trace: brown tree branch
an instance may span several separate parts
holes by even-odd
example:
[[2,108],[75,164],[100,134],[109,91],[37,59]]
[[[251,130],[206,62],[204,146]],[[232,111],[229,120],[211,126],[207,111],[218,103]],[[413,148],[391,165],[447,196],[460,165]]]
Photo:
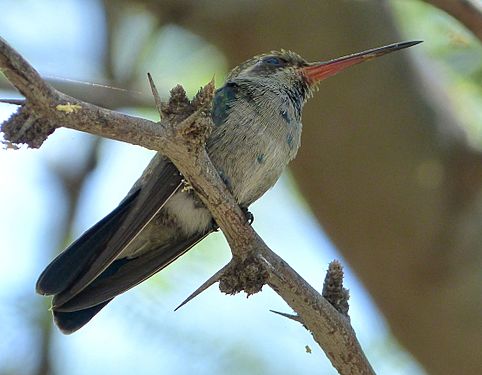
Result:
[[187,100],[183,89],[179,86],[172,90],[169,103],[161,105],[163,117],[160,124],[100,108],[68,96],[54,89],[42,80],[35,70],[16,52],[4,40],[0,40],[0,68],[13,85],[27,98],[26,103],[20,107],[19,111],[2,125],[5,140],[17,143],[25,143],[38,148],[48,135],[59,125],[109,138],[127,142],[159,151],[170,159],[189,182],[210,211],[226,237],[231,248],[233,258],[220,279],[220,290],[232,294],[244,289],[249,294],[260,290],[265,282],[279,294],[293,309],[321,347],[340,374],[375,374],[363,352],[347,317],[340,313],[285,262],[270,249],[247,222],[244,214],[222,181],[207,154],[204,144],[211,128],[210,108],[214,90],[213,81],[204,87],[192,101]]
[[[119,84],[115,81],[103,81],[99,83],[85,82],[67,79],[43,77],[45,81],[56,89],[62,92],[75,97],[78,99],[92,103],[105,108],[112,109],[130,107],[147,107],[151,105],[153,98],[148,96],[148,92],[141,92],[127,88],[123,84]],[[0,90],[11,90],[12,88],[8,82],[0,77]]]
[[480,0],[423,0],[423,1],[441,9],[456,19],[461,23],[469,30],[482,42],[482,5],[475,3]]

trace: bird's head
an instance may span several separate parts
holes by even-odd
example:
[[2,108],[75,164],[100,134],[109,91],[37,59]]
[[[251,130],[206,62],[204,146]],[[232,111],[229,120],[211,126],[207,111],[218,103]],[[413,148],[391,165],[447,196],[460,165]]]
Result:
[[372,49],[327,61],[316,62],[310,63],[294,52],[282,50],[256,56],[248,60],[232,70],[227,77],[228,81],[233,79],[237,80],[250,81],[269,88],[278,89],[284,89],[297,92],[302,97],[304,101],[310,97],[320,81],[332,76],[349,67],[395,51],[413,46],[422,41],[410,41],[408,42],[403,42]]

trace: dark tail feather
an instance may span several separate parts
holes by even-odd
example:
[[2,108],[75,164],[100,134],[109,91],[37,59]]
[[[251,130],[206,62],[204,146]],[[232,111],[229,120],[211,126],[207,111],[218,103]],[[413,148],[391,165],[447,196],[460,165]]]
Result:
[[69,334],[74,332],[86,324],[108,303],[117,295],[138,284],[169,264],[183,254],[212,231],[212,229],[203,232],[180,241],[168,248],[161,247],[153,250],[137,258],[130,259],[124,258],[116,260],[84,290],[63,304],[55,305],[56,294],[53,301],[53,313],[55,322],[63,333]]
[[55,295],[52,303],[55,309],[59,311],[75,311],[85,309],[111,299],[137,285],[161,270],[186,252],[211,232],[211,228],[208,231],[194,235],[185,239],[179,239],[176,243],[154,249],[136,258],[129,259],[125,258],[114,261],[108,268],[83,290],[65,303],[57,303],[59,295]]
[[95,306],[86,309],[70,312],[64,312],[53,310],[54,321],[61,331],[65,334],[70,334],[76,331],[82,327],[86,324],[104,307],[109,303],[112,299],[104,302]]
[[36,292],[43,295],[54,295],[60,293],[69,287],[72,283],[89,265],[97,255],[104,248],[124,219],[128,213],[132,203],[138,194],[138,190],[128,197],[115,209],[108,215],[88,230],[77,240],[55,258],[41,274],[36,284]]

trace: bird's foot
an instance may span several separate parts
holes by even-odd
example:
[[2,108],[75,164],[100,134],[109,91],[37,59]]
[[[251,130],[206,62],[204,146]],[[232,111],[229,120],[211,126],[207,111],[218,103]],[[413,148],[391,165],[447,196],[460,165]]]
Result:
[[215,218],[212,218],[211,223],[211,225],[213,229],[213,231],[218,232],[220,230],[219,226],[214,219]]
[[194,190],[192,186],[187,180],[183,178],[182,181],[183,185],[181,191],[184,192],[189,192],[194,191]]
[[[241,207],[242,210],[244,214],[249,225],[253,225],[252,224],[254,221],[254,215],[245,207]],[[219,231],[219,226],[213,218],[212,221],[211,225],[213,229],[213,231]]]
[[247,207],[241,207],[242,210],[245,215],[247,221],[249,225],[253,225],[252,224],[254,221],[254,215],[249,211]]

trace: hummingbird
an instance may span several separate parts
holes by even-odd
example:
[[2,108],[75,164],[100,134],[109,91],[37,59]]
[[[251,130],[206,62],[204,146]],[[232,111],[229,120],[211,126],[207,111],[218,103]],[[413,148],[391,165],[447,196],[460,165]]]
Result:
[[[157,153],[126,196],[114,210],[84,233],[53,260],[40,275],[36,285],[37,294],[53,295],[51,311],[56,324],[63,333],[69,334],[78,330],[86,324],[115,297],[137,285],[166,267],[217,228],[211,214],[192,190],[185,189],[183,178],[177,169],[166,157]],[[303,106],[313,94],[319,82],[353,65],[402,49],[416,45],[421,41],[408,41],[372,49],[327,61],[310,63],[294,52],[282,50],[256,56],[239,65],[229,73],[223,86],[216,90],[213,100],[211,113],[213,129],[206,143],[208,154],[224,182],[242,209],[249,215],[248,207],[274,185],[290,161],[295,157],[300,146],[302,127],[301,119]]]

